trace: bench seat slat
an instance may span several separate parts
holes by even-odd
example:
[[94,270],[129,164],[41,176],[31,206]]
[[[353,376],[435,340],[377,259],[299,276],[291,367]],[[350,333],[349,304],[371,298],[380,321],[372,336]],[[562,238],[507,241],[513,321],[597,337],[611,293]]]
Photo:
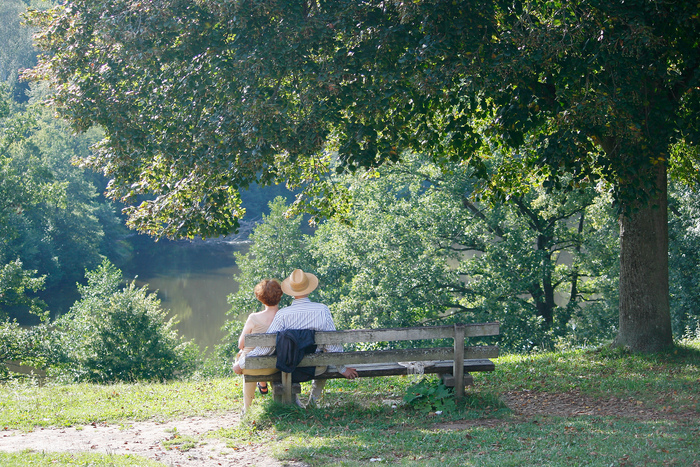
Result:
[[[405,375],[409,374],[409,369],[405,366],[395,363],[376,363],[372,364],[359,364],[354,366],[358,372],[359,377],[375,377],[384,376]],[[423,362],[425,365],[423,373],[428,374],[451,374],[453,369],[453,360],[440,360],[442,361]],[[485,359],[465,360],[464,369],[465,373],[481,371],[494,371],[495,365],[491,360]],[[277,382],[281,381],[281,377],[280,372],[272,375],[245,375],[245,382],[258,381],[264,381]],[[343,376],[336,371],[329,370],[324,373],[317,376],[317,379],[330,379],[343,378]]]
[[[341,344],[398,341],[449,338],[454,338],[454,326],[450,325],[440,326],[412,327],[383,329],[346,330],[338,331],[317,331],[315,340],[316,344]],[[465,325],[465,338],[499,335],[499,323],[477,323]],[[259,333],[246,335],[246,346],[274,346],[276,341],[276,334]]]
[[[396,349],[372,351],[338,352],[322,352],[306,355],[298,366],[309,366],[344,365],[354,367],[359,364],[378,363],[391,363],[409,361],[426,361],[449,360],[454,358],[454,348],[450,347],[436,348]],[[498,356],[499,350],[497,346],[475,346],[465,348],[464,359],[471,359],[494,358]],[[277,356],[257,356],[246,358],[245,368],[252,369],[275,368]]]

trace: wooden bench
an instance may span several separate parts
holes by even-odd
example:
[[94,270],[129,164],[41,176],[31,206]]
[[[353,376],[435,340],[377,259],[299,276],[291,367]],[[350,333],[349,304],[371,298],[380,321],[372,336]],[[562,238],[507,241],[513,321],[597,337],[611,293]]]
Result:
[[[314,333],[316,345],[366,343],[434,339],[453,339],[453,347],[416,348],[369,351],[321,352],[306,355],[298,366],[305,367],[330,366],[325,372],[314,378],[319,379],[344,378],[333,367],[344,365],[356,369],[359,377],[374,377],[411,374],[415,372],[414,368],[422,368],[422,373],[440,375],[446,385],[455,388],[455,397],[460,400],[464,395],[464,387],[472,383],[471,372],[495,370],[495,365],[490,359],[498,356],[499,350],[497,346],[465,346],[465,338],[499,335],[499,323],[480,323],[476,324],[460,324],[440,326],[381,329],[350,330]],[[294,394],[300,391],[299,385],[291,383],[291,373],[278,373],[271,375],[245,375],[245,381],[267,381],[273,383],[273,392],[276,402],[291,403],[295,400]],[[250,357],[246,359],[246,369],[261,369],[276,368],[276,355]],[[276,342],[276,334],[251,334],[246,336],[246,345],[274,347]],[[462,380],[462,384],[455,383]]]

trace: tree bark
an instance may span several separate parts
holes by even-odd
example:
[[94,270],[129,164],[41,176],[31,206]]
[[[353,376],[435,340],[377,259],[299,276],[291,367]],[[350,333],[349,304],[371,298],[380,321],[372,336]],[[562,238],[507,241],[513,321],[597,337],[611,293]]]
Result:
[[668,222],[667,181],[666,168],[659,163],[656,173],[657,194],[646,204],[630,214],[620,215],[620,231],[619,330],[614,344],[639,352],[656,352],[673,345],[669,300],[668,259]]

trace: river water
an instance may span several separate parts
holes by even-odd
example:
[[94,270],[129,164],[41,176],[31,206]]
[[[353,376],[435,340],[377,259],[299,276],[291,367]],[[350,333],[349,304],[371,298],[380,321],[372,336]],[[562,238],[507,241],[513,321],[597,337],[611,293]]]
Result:
[[155,242],[146,238],[135,240],[133,259],[122,270],[127,281],[135,280],[138,286],[148,285],[149,290],[157,293],[163,308],[171,311],[169,316],[175,316],[179,323],[175,326],[179,333],[187,339],[194,339],[200,348],[212,350],[214,346],[220,343],[224,334],[221,328],[228,318],[226,314],[230,307],[227,301],[227,295],[237,292],[238,286],[233,277],[238,271],[233,254],[237,251],[246,251],[249,243],[217,241],[197,242],[180,241],[176,242],[166,241]]
[[[202,242],[176,241],[155,241],[148,236],[131,236],[130,243],[133,249],[133,254],[129,262],[120,268],[127,282],[135,281],[138,288],[147,285],[150,292],[156,292],[161,301],[162,308],[169,311],[169,317],[174,317],[179,321],[175,326],[177,332],[187,340],[194,340],[202,350],[212,351],[215,345],[219,344],[225,335],[221,328],[229,317],[226,315],[231,306],[227,303],[227,296],[238,291],[238,285],[232,277],[239,272],[233,254],[237,251],[246,252],[250,243],[243,241],[212,241]],[[12,371],[20,373],[33,373],[43,375],[43,372],[30,367],[16,365],[12,362],[4,362]],[[78,298],[73,293],[65,298],[74,300]]]

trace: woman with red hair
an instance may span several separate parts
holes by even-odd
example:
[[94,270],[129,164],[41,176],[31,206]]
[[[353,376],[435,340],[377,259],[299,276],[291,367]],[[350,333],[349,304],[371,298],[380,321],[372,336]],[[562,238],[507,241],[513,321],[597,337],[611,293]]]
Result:
[[[239,347],[240,351],[233,366],[234,371],[239,374],[266,375],[274,373],[276,370],[265,369],[255,370],[241,369],[238,363],[239,359],[255,348],[245,346],[245,335],[255,333],[265,333],[276,314],[279,308],[279,303],[283,294],[280,283],[274,279],[264,279],[255,286],[254,291],[256,298],[265,306],[264,310],[249,315],[239,338]],[[243,413],[245,413],[251,405],[255,395],[256,382],[245,382],[243,390],[244,400]],[[261,394],[267,394],[268,390],[267,383],[259,382],[257,386]]]

